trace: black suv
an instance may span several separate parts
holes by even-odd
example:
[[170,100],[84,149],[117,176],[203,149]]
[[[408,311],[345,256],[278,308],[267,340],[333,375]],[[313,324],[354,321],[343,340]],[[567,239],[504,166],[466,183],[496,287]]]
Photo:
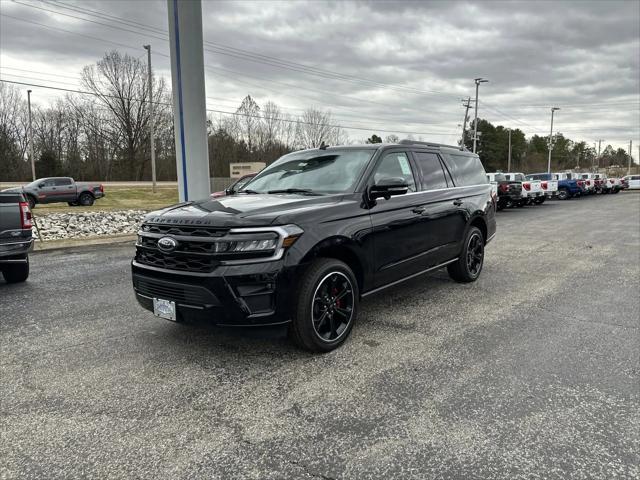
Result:
[[454,281],[475,282],[482,270],[485,246],[496,233],[495,202],[478,156],[460,148],[420,142],[403,141],[398,144],[325,147],[291,153],[274,162],[232,196],[184,203],[148,214],[141,227],[132,266],[134,291],[140,304],[158,316],[179,322],[198,317],[219,325],[269,325],[289,323],[290,337],[301,347],[314,351],[330,351],[346,340],[357,317],[360,299],[418,275],[446,266]]

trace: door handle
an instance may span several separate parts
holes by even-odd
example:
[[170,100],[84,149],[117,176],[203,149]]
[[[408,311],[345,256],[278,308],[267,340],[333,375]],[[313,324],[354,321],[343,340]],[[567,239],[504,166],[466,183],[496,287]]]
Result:
[[425,212],[426,208],[424,207],[417,207],[412,209],[412,212],[416,214],[423,214]]
[[453,204],[456,206],[461,206],[463,204],[462,200],[458,199],[457,199],[453,201]]

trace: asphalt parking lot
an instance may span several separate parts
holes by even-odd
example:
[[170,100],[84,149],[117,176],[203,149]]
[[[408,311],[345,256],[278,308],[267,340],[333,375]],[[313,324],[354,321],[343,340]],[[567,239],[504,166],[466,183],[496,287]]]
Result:
[[489,245],[483,274],[476,284],[460,285],[449,280],[445,272],[436,272],[367,299],[350,341],[334,352],[316,357],[293,348],[280,330],[226,330],[174,324],[157,318],[138,307],[132,293],[128,265],[134,249],[130,246],[99,246],[33,254],[31,279],[25,284],[12,286],[0,282],[1,407],[0,478],[461,478],[639,478],[640,469],[640,193],[628,193],[581,199],[499,212],[497,238]]

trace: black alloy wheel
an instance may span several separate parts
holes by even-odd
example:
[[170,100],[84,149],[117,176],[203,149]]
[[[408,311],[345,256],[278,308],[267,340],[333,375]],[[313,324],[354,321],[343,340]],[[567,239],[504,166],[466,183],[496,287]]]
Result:
[[297,288],[291,322],[289,326],[289,338],[301,348],[314,352],[328,352],[340,346],[349,335],[357,318],[360,297],[358,284],[355,276],[347,264],[334,258],[318,258],[307,267],[301,278]]
[[483,240],[480,233],[474,233],[471,237],[467,249],[467,267],[470,274],[477,277],[481,270],[483,262],[483,253],[484,255]]
[[463,250],[456,262],[449,264],[447,268],[450,276],[453,280],[463,283],[468,283],[477,280],[481,273],[484,261],[484,248],[485,242],[481,231],[476,227],[471,227],[468,231],[466,236]]
[[351,281],[344,273],[337,271],[328,274],[319,283],[314,294],[311,311],[314,331],[323,341],[336,341],[345,331],[353,318],[354,291]]
[[557,195],[559,200],[567,200],[569,197],[570,199],[569,191],[565,188],[563,188],[559,190]]

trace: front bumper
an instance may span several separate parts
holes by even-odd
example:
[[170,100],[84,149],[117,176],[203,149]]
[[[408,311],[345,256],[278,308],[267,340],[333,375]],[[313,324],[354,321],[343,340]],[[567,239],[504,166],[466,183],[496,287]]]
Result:
[[242,326],[275,325],[289,322],[290,317],[290,306],[296,269],[283,267],[283,260],[278,261],[240,265],[219,267],[210,274],[197,276],[182,272],[170,272],[138,263],[134,260],[132,264],[132,277],[134,290],[137,300],[143,308],[153,312],[153,298],[175,301],[178,321],[204,321],[215,325]]

